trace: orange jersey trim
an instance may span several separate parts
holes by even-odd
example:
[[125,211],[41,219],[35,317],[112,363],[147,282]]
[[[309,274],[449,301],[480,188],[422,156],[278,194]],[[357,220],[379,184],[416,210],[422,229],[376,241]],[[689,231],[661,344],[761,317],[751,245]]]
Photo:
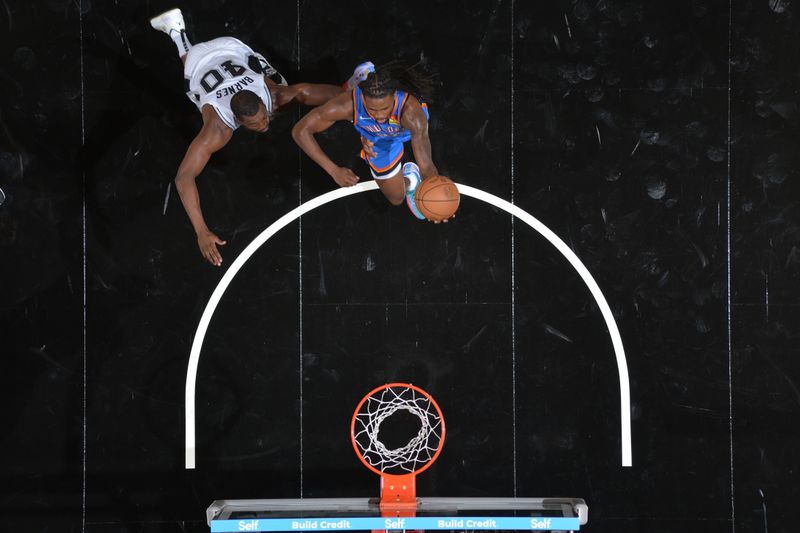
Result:
[[[398,106],[396,107],[396,111],[395,116],[399,124],[401,119],[403,110],[409,95],[408,91],[407,93],[406,91],[402,100]],[[396,96],[396,91],[395,94]]]

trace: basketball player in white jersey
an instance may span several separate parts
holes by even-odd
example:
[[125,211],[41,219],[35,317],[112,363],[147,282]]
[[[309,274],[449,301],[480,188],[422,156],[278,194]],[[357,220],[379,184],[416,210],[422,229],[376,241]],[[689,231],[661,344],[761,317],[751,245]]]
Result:
[[[175,184],[182,202],[194,228],[201,253],[213,265],[220,266],[223,261],[217,246],[226,244],[208,228],[202,215],[198,190],[195,181],[213,153],[225,146],[231,138],[234,130],[240,126],[256,132],[266,132],[272,115],[277,109],[292,102],[315,106],[320,105],[343,92],[343,88],[335,85],[302,83],[287,85],[286,80],[259,54],[237,39],[230,37],[223,37],[193,46],[186,37],[184,20],[180,9],[173,9],[151,19],[152,27],[167,34],[174,41],[183,64],[188,97],[200,110],[203,120],[202,128],[190,145],[177,172]],[[370,66],[360,66],[344,86],[348,88],[365,78]]]

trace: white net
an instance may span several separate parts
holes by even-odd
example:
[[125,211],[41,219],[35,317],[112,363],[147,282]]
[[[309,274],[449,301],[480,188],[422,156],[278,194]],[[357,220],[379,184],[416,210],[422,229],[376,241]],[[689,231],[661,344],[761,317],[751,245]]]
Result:
[[[429,397],[413,388],[402,386],[393,386],[379,390],[365,400],[355,417],[353,432],[353,438],[365,462],[383,473],[397,475],[413,473],[421,469],[434,458],[442,443],[444,424],[439,412]],[[386,420],[401,411],[416,417],[419,421],[419,430],[403,447],[389,448],[379,438],[381,427]]]

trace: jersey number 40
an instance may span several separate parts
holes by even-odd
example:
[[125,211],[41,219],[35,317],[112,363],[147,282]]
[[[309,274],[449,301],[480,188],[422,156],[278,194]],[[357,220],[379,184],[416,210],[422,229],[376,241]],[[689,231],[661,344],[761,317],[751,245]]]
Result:
[[[224,80],[223,74],[217,69],[211,69],[205,73],[201,79],[200,84],[206,93],[210,93],[216,89]],[[236,77],[240,76],[245,72],[246,68],[240,65],[238,65],[229,60],[228,60],[220,64],[220,68],[226,72],[231,77]]]

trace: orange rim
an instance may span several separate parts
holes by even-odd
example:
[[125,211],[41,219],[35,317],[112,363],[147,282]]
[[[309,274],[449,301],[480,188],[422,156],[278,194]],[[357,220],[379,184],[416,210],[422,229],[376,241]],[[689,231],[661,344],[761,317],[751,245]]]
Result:
[[440,421],[441,431],[441,436],[436,450],[433,456],[428,462],[418,469],[408,474],[414,476],[423,472],[435,462],[439,455],[443,447],[446,433],[445,421],[441,410],[438,404],[430,394],[418,387],[411,384],[395,382],[376,387],[364,396],[356,407],[351,419],[351,443],[357,456],[364,466],[373,472],[381,476],[392,476],[396,474],[387,474],[369,464],[364,458],[360,450],[356,441],[355,428],[357,416],[365,402],[371,397],[379,391],[396,387],[411,389],[419,393],[429,401],[434,408],[437,415]]

